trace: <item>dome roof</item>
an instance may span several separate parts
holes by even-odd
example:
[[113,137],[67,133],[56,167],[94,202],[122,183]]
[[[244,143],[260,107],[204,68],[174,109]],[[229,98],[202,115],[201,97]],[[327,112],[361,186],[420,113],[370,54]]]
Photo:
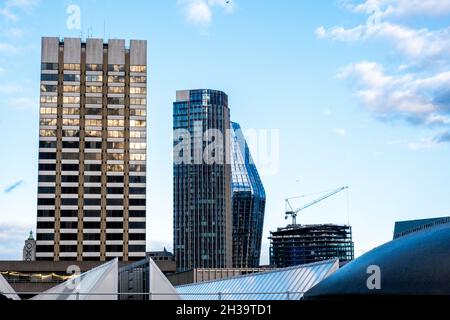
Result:
[[[445,224],[432,229],[408,235],[378,247],[349,263],[306,293],[304,298],[308,300],[315,299],[323,299],[371,296],[416,296],[439,295],[450,295],[450,224]],[[368,285],[368,279],[374,274],[367,270],[374,266],[379,267],[380,281],[380,289],[369,290]]]

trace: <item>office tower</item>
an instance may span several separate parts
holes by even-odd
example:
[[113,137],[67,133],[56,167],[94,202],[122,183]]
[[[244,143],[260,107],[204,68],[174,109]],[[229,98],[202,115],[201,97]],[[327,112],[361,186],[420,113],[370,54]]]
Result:
[[263,228],[266,197],[264,188],[241,129],[240,125],[236,123],[231,123],[232,128],[231,133],[232,147],[231,151],[232,179],[232,200],[233,222],[233,268],[254,268],[259,266]]
[[137,260],[145,257],[146,205],[146,96],[147,90],[146,41],[132,40],[127,48],[124,40],[109,40],[106,44],[100,39],[88,39],[84,42],[76,38],[42,38],[40,118],[37,244],[36,260],[103,261],[118,257],[123,261]]
[[320,224],[316,225],[290,225],[284,228],[280,228],[276,231],[272,232],[270,238],[271,242],[270,249],[270,264],[280,268],[312,263],[320,261],[338,258],[341,263],[348,262],[354,259],[354,244],[352,238],[352,228],[346,225]]
[[[213,90],[178,91],[174,108],[174,182],[174,252],[178,271],[184,271],[196,268],[227,268],[232,266],[232,220],[231,197],[231,168],[229,156],[229,141],[230,119],[227,94]],[[213,140],[218,149],[211,153],[212,157],[204,157],[208,152],[208,146]],[[211,138],[215,133],[221,133],[224,137]],[[182,145],[186,147],[183,151],[179,149]]]

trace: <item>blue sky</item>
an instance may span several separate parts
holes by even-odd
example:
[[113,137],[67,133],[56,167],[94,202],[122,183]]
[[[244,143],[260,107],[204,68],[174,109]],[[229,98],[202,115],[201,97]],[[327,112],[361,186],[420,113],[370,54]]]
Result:
[[[0,259],[20,259],[22,245],[30,230],[35,228],[36,208],[38,138],[38,109],[41,36],[77,37],[91,35],[95,37],[147,39],[149,52],[149,126],[148,249],[172,248],[172,106],[176,89],[209,88],[224,90],[229,96],[232,120],[240,123],[243,129],[279,130],[279,171],[261,174],[267,195],[262,262],[268,263],[268,232],[284,225],[284,198],[350,185],[349,194],[342,193],[303,212],[298,219],[303,223],[352,223],[357,256],[391,239],[394,222],[398,220],[450,215],[450,173],[448,169],[450,130],[450,26],[450,0],[321,1],[319,6],[318,1],[197,0],[121,1],[1,0],[0,6],[0,151]],[[81,30],[68,30],[66,23],[69,16],[65,11],[70,4],[81,8]],[[298,206],[311,198],[293,201]]]

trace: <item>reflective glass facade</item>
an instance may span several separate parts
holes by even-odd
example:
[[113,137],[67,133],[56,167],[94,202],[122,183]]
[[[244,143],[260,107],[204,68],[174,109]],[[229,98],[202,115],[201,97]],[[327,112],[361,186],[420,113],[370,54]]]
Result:
[[[223,92],[212,90],[188,90],[177,92],[177,99],[174,105],[173,115],[174,137],[174,159],[183,158],[187,160],[179,162],[174,161],[173,171],[174,175],[173,187],[174,193],[174,253],[178,271],[185,271],[197,268],[223,268],[232,266],[232,222],[231,199],[231,167],[224,151],[214,163],[206,163],[202,154],[208,144],[208,130],[215,129],[225,137],[230,127],[230,120],[227,95]],[[177,149],[181,142],[176,132],[188,134],[190,138],[184,137],[187,142],[187,149],[182,151]],[[227,143],[225,138],[219,145],[220,149],[227,150]]]
[[232,199],[233,221],[233,268],[253,268],[259,266],[265,209],[266,196],[265,191],[256,167],[254,163],[240,126],[238,123],[231,123],[231,137],[232,145],[231,156],[232,178]]

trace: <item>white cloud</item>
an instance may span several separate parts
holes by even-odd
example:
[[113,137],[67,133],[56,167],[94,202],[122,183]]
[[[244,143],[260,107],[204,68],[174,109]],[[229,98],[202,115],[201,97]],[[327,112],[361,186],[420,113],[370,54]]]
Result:
[[407,144],[407,148],[413,151],[419,151],[425,149],[429,149],[434,148],[439,144],[432,138],[424,138],[417,142],[412,142]]
[[450,110],[449,106],[450,98],[450,71],[426,77],[421,77],[415,74],[393,75],[387,75],[382,66],[376,63],[364,61],[346,67],[340,72],[339,77],[350,79],[355,87],[355,93],[369,110],[383,117],[396,118],[407,120],[412,123],[433,126],[439,125],[445,126],[450,124]]
[[23,98],[19,98],[13,99],[8,101],[8,106],[12,107],[13,108],[34,108],[38,106],[39,106],[39,100],[35,98],[29,98],[25,97]]
[[215,9],[218,9],[222,12],[230,14],[234,11],[234,2],[231,0],[178,0],[178,3],[181,7],[185,15],[186,21],[190,23],[195,25],[206,26],[210,25],[212,21]]
[[356,12],[372,13],[378,9],[382,17],[398,16],[399,17],[423,15],[432,16],[442,16],[450,13],[450,0],[369,0],[356,5],[350,5],[347,3],[346,7],[351,9]]
[[4,6],[1,8],[0,6],[0,16],[4,17],[8,20],[14,21],[18,20],[18,15],[12,11],[19,10],[24,11],[29,13],[30,12],[38,5],[39,1],[40,0],[8,0],[4,2]]
[[6,43],[0,43],[0,53],[13,54],[14,54],[18,52],[18,48],[10,44]]
[[332,130],[334,131],[333,132],[338,135],[342,137],[345,137],[347,134],[347,130],[343,128],[336,128]]

